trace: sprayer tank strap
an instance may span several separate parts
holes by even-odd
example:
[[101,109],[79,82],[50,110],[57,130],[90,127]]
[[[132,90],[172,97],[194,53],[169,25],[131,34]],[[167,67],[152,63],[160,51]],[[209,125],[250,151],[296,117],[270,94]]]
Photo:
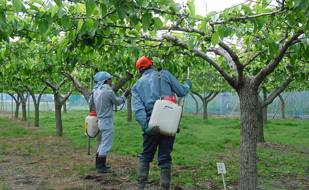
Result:
[[161,95],[162,97],[161,86],[161,79],[162,75],[161,70],[160,68],[158,71],[157,77],[158,76],[159,90],[159,95],[160,101],[162,99]]

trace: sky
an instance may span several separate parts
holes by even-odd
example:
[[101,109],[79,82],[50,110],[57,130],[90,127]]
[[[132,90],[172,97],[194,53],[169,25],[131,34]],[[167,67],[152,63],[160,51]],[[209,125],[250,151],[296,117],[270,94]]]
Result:
[[[200,15],[204,17],[206,16],[206,9],[208,14],[209,13],[212,11],[218,11],[216,12],[222,11],[226,8],[243,3],[247,2],[247,0],[194,0],[196,14]],[[175,3],[180,3],[181,5],[184,1],[186,4],[187,0],[174,0]],[[207,5],[207,10],[206,7],[205,2]]]

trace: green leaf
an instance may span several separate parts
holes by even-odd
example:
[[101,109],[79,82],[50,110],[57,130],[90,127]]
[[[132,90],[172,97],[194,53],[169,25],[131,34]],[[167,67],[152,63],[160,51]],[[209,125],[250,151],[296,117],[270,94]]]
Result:
[[91,15],[93,12],[95,8],[95,1],[93,0],[85,0],[86,8],[86,13],[87,17],[91,16]]
[[174,4],[170,6],[170,10],[176,13],[177,11],[178,13],[181,8],[181,4],[177,3]]
[[120,29],[119,34],[121,38],[125,35],[126,30],[124,29]]
[[110,29],[110,27],[107,27],[103,29],[103,33],[107,36],[109,36],[111,32]]
[[136,0],[137,5],[141,7],[147,7],[149,3],[148,1],[142,0]]
[[[221,39],[223,39],[225,36],[225,30],[226,30],[224,26],[220,25],[218,29],[218,32]],[[227,34],[227,36],[228,36],[228,35]]]
[[188,2],[190,3],[187,3],[189,9],[192,16],[194,17],[196,15],[195,12],[195,7],[194,3]]
[[151,20],[151,16],[153,16],[149,13],[146,13],[142,15],[142,19],[143,29],[145,31],[149,28]]
[[194,42],[195,42],[196,37],[190,37],[189,41],[188,42],[188,49],[189,51],[193,49],[195,46]]
[[139,22],[137,16],[135,15],[130,15],[130,20],[133,26],[136,26],[138,23]]
[[5,66],[5,67],[7,70],[10,66],[11,68],[11,63],[7,63]]
[[250,7],[246,4],[242,4],[242,5],[241,9],[250,14],[252,13],[252,11]]
[[213,34],[211,38],[211,41],[213,45],[216,45],[219,41],[219,36],[218,32],[217,32]]
[[68,29],[68,28],[70,24],[70,20],[69,16],[65,15],[64,15],[61,20],[61,24],[64,30]]
[[21,7],[22,5],[21,0],[12,0],[13,6],[13,10],[16,12],[20,12],[21,11]]
[[79,31],[82,27],[84,22],[83,19],[79,19],[77,27],[77,31]]
[[42,21],[39,21],[38,27],[39,31],[40,34],[44,34],[48,29],[48,22],[44,20],[40,20]]
[[307,7],[308,3],[308,0],[296,0],[298,1],[294,1],[296,2],[295,5],[294,11],[299,12]]
[[208,16],[210,16],[212,21],[215,22],[218,20],[219,16],[219,14],[215,11],[211,11],[213,12],[210,12]]
[[60,7],[57,11],[58,18],[62,18],[62,7]]
[[128,32],[130,33],[129,34],[133,35],[137,37],[138,40],[140,36],[139,35],[137,31],[136,30],[132,30]]
[[125,17],[126,19],[127,11],[126,7],[117,7],[116,9],[119,19],[123,20]]
[[92,19],[87,19],[86,22],[87,30],[91,30],[93,27],[93,23],[94,23]]
[[62,5],[62,0],[55,0],[55,2],[58,6],[59,7],[63,6]]
[[2,24],[6,24],[6,16],[3,10],[0,10],[0,23]]
[[225,36],[229,36],[232,32],[233,31],[229,28],[225,28],[224,35]]
[[107,17],[115,23],[118,21],[118,16],[116,14],[112,14]]
[[107,11],[107,6],[106,5],[101,3],[100,5],[100,9],[101,17],[102,18],[106,15]]
[[52,7],[52,12],[51,16],[54,17],[56,15],[58,8],[58,6],[56,5]]
[[204,21],[204,19],[201,23],[201,30],[204,32],[208,31],[207,30],[207,21]]
[[161,29],[163,27],[163,23],[160,18],[156,17],[154,19],[154,26],[156,30]]

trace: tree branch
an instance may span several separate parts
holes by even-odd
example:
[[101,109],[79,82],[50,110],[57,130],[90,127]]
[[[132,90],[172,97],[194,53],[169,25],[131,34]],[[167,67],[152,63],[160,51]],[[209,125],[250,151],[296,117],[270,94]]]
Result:
[[257,53],[249,60],[243,65],[245,67],[255,60],[257,57],[265,53],[266,51],[267,50],[262,50],[264,51],[261,51]]
[[90,96],[90,92],[77,80],[68,73],[64,72],[62,72],[62,75],[66,77],[73,83],[74,83],[75,86],[79,92],[83,95],[87,102],[89,101]]
[[273,12],[263,13],[255,15],[248,15],[240,17],[234,18],[232,18],[226,21],[211,22],[209,23],[210,25],[223,24],[236,21],[235,22],[239,21],[246,20],[250,19],[255,18],[266,16],[275,16],[276,14],[283,13],[288,11],[288,9],[286,9],[282,8],[278,10]]
[[[194,48],[190,50],[191,52],[205,60],[213,66],[226,80],[231,86],[236,88],[236,84],[232,77],[228,75],[228,74],[223,68],[218,65],[216,61],[215,61],[205,53],[195,48]],[[189,49],[187,44],[183,44],[177,37],[169,35],[163,35],[162,38],[168,41],[172,41],[174,44],[175,45],[183,48],[187,50]]]
[[[226,51],[227,51],[232,60],[230,62],[235,64],[236,66],[237,72],[237,76],[236,89],[238,85],[239,86],[242,81],[243,75],[243,68],[244,68],[242,64],[240,63],[238,55],[227,45],[222,41],[220,40],[218,45],[224,49]],[[231,62],[232,61],[234,62]]]
[[68,93],[62,98],[60,103],[61,103],[62,106],[68,98],[70,96],[73,91],[74,87],[74,83],[72,82],[69,89]]
[[292,45],[293,45],[293,42],[298,39],[298,37],[304,33],[301,29],[296,33],[288,40],[281,45],[279,49],[280,54],[273,59],[270,63],[262,68],[260,72],[256,75],[255,80],[255,84],[257,85],[261,83],[265,78],[267,76],[275,69],[283,58],[288,48]]
[[292,79],[288,78],[281,87],[278,88],[273,91],[268,97],[266,101],[265,101],[261,104],[262,108],[268,105],[273,102],[274,99],[281,93],[285,90],[292,81]]
[[42,80],[43,84],[44,83],[51,88],[53,88],[51,89],[55,91],[59,89],[58,86],[55,85],[46,80]]

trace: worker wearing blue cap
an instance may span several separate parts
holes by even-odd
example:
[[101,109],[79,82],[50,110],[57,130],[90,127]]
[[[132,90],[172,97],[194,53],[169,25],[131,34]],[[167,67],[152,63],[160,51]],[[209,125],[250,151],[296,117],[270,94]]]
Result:
[[118,106],[124,103],[127,96],[130,95],[130,91],[126,91],[122,96],[117,97],[112,89],[111,89],[113,77],[107,72],[102,71],[95,74],[94,78],[96,85],[92,94],[89,102],[93,100],[94,106],[95,104],[96,113],[99,119],[98,124],[99,130],[100,128],[101,141],[98,147],[96,158],[96,168],[99,173],[109,173],[114,172],[106,166],[106,158],[113,144],[114,128],[113,115],[114,117],[113,108],[114,105]]

